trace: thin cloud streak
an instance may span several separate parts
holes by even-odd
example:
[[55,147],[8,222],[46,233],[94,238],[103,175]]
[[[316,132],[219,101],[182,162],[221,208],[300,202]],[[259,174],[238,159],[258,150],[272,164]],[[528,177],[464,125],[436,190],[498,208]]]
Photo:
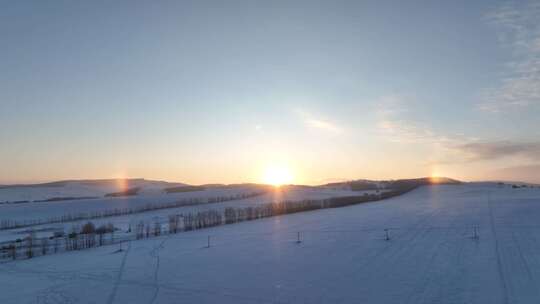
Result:
[[479,106],[481,110],[489,112],[500,112],[506,109],[517,109],[540,105],[540,3],[527,2],[523,3],[513,2],[501,6],[486,15],[487,22],[495,28],[502,46],[509,48],[512,52],[514,60],[508,63],[506,75],[499,86],[484,89],[481,93],[482,101]]
[[406,103],[404,98],[396,95],[382,96],[378,102],[378,107],[376,110],[377,120],[377,128],[380,134],[389,141],[399,143],[418,143],[444,145],[449,145],[456,144],[465,140],[473,140],[471,139],[466,139],[462,136],[458,135],[448,136],[435,131],[428,125],[419,121],[415,121],[403,117],[409,112],[409,107],[404,106]]
[[501,141],[496,141],[494,142],[482,142],[468,143],[454,147],[458,151],[459,151],[465,155],[469,161],[477,161],[494,160],[509,157],[518,157],[531,160],[540,160],[540,142],[523,142]]
[[498,179],[513,180],[520,180],[524,179],[531,182],[536,183],[540,183],[540,164],[530,164],[521,166],[507,167],[495,170],[491,172],[491,175]]
[[437,155],[432,155],[428,163],[445,165],[495,160],[512,157],[518,159],[530,161],[531,159],[535,161],[540,160],[540,141],[484,140],[459,134],[443,134],[434,130],[424,123],[403,118],[408,111],[405,106],[403,99],[397,96],[382,97],[379,103],[380,109],[377,111],[379,120],[377,126],[380,134],[387,140],[391,142],[406,144],[418,144],[431,147],[435,151],[437,151]]
[[333,133],[338,134],[343,133],[343,128],[342,128],[333,122],[329,121],[329,120],[316,117],[310,113],[306,112],[302,110],[295,111],[300,115],[302,119],[304,124],[309,128],[322,130]]
[[314,128],[321,129],[337,133],[341,133],[342,130],[334,124],[328,121],[316,119],[308,119],[305,121],[306,125],[307,125]]

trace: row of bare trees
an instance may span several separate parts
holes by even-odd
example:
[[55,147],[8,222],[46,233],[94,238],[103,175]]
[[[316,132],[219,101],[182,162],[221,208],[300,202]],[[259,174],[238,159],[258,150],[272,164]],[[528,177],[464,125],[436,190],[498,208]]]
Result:
[[62,251],[66,251],[79,250],[115,243],[114,234],[116,230],[113,224],[109,223],[96,227],[92,222],[88,222],[81,227],[74,226],[68,234],[62,231],[56,232],[51,236],[47,237],[36,237],[36,231],[30,230],[25,238],[16,240],[11,242],[0,245],[0,257],[5,259],[32,258],[38,255],[45,255]]
[[167,218],[166,227],[156,216],[151,222],[139,221],[135,226],[135,233],[131,232],[131,225],[123,236],[115,238],[116,227],[110,223],[97,227],[91,222],[87,222],[81,227],[73,226],[69,233],[58,232],[47,238],[36,238],[35,233],[32,229],[26,238],[17,240],[6,245],[0,246],[0,257],[11,259],[24,258],[31,258],[37,255],[44,255],[61,251],[79,250],[144,238],[157,237],[163,234],[172,234],[229,224],[286,214],[322,209],[340,207],[388,198],[399,195],[414,189],[410,187],[376,194],[358,196],[340,197],[318,200],[310,200],[277,202],[247,207],[229,207],[221,211],[211,210],[182,214],[170,214]]
[[35,226],[44,224],[63,223],[84,220],[89,220],[110,217],[127,215],[156,210],[175,208],[193,205],[217,203],[236,200],[245,199],[262,195],[266,193],[266,191],[253,191],[255,192],[242,193],[226,196],[221,196],[206,198],[191,198],[169,203],[149,203],[143,206],[139,206],[130,208],[119,208],[90,212],[83,212],[75,214],[67,214],[57,217],[52,217],[45,219],[15,220],[6,219],[0,220],[0,230],[5,230],[12,229]]

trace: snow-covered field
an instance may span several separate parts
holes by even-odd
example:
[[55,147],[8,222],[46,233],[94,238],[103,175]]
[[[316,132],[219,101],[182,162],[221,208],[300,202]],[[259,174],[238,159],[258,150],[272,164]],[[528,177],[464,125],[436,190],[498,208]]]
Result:
[[[230,187],[210,188],[203,191],[197,191],[168,194],[162,193],[143,194],[131,197],[105,198],[85,200],[79,200],[0,205],[0,220],[15,220],[19,221],[40,220],[45,220],[52,217],[60,217],[67,214],[89,213],[99,211],[127,208],[133,208],[142,207],[148,204],[158,204],[171,203],[191,199],[199,199],[203,203],[209,198],[224,197],[241,194],[246,194],[263,191],[260,186],[252,185]],[[90,220],[97,225],[111,223],[121,230],[127,230],[130,225],[134,226],[140,221],[152,221],[167,222],[167,215],[209,210],[222,210],[228,207],[246,207],[278,201],[295,201],[307,199],[323,199],[331,197],[362,195],[366,193],[375,193],[371,191],[360,191],[338,190],[297,186],[291,186],[278,191],[270,191],[265,194],[243,199],[208,204],[204,203],[177,208],[169,208],[121,216],[107,217]],[[36,232],[38,237],[49,237],[56,231],[63,230],[67,232],[74,226],[81,226],[89,220],[81,220],[71,222],[47,224],[8,230],[0,230],[0,241],[8,241],[26,237],[30,228]]]
[[223,188],[213,188],[202,191],[185,192],[168,194],[164,193],[146,194],[141,194],[136,196],[120,197],[112,197],[95,199],[71,200],[52,202],[42,202],[18,204],[10,204],[0,205],[0,219],[23,220],[40,219],[44,219],[52,217],[58,217],[67,214],[77,214],[83,212],[89,213],[117,209],[142,207],[148,204],[158,204],[171,203],[188,199],[200,199],[202,202],[209,198],[213,198],[221,196],[229,196],[244,193],[249,193],[258,190],[252,187],[247,186],[245,187]]
[[[0,265],[0,303],[267,303],[539,303],[540,296],[540,190],[501,188],[493,184],[470,184],[466,185],[426,186],[389,200],[346,207],[293,214],[133,242],[117,253],[118,246],[108,246],[77,252],[72,252],[19,261]],[[390,228],[390,241],[384,239],[384,228]],[[478,239],[472,238],[474,225],[478,227]],[[205,248],[209,234],[211,238],[211,248]],[[302,242],[296,243],[299,231]]]
[[73,197],[102,197],[107,194],[116,192],[130,188],[140,188],[140,194],[150,195],[162,193],[164,188],[186,185],[179,183],[173,183],[141,179],[120,179],[114,180],[80,180],[64,181],[42,184],[14,186],[0,186],[0,202],[8,202],[27,201],[44,200],[52,198]]

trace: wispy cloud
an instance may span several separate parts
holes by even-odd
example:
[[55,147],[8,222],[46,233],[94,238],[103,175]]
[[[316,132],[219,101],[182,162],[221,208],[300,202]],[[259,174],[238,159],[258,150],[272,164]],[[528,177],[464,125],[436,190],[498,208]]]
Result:
[[540,164],[529,164],[520,166],[508,167],[494,170],[489,174],[494,178],[508,180],[527,180],[536,183],[540,183]]
[[410,113],[410,107],[403,97],[396,95],[382,96],[378,101],[376,113],[378,120],[377,125],[378,132],[389,141],[401,143],[420,143],[440,145],[445,145],[453,143],[458,140],[462,140],[462,136],[458,135],[448,136],[435,131],[427,124],[417,120],[413,120],[407,117]]
[[498,112],[512,108],[520,108],[540,105],[540,3],[527,1],[521,2],[510,2],[500,6],[486,15],[487,20],[497,31],[501,44],[511,50],[513,55],[513,60],[507,63],[507,70],[500,85],[495,87],[485,89],[482,93],[482,102],[479,109],[494,112]]
[[337,133],[339,133],[343,130],[336,125],[335,124],[325,120],[315,119],[311,118],[313,119],[309,119],[305,120],[306,125],[310,126],[311,127],[325,130]]
[[339,126],[335,123],[329,120],[320,117],[316,117],[311,113],[307,112],[303,110],[296,110],[296,112],[302,119],[305,125],[310,128],[322,130],[338,134],[343,132],[343,128]]
[[379,121],[377,126],[380,132],[385,134],[387,139],[393,142],[409,143],[430,142],[437,142],[437,135],[431,130],[417,123],[409,121],[403,120],[397,120],[385,119],[380,121]]
[[454,149],[460,152],[465,156],[464,160],[471,161],[494,160],[509,157],[517,157],[530,160],[540,160],[540,142],[526,142],[504,141],[495,141],[491,142],[472,142],[452,147]]
[[453,164],[495,160],[512,157],[523,160],[540,160],[540,141],[517,141],[507,140],[489,141],[461,134],[436,131],[427,124],[417,120],[408,119],[410,108],[404,98],[397,96],[389,96],[380,98],[378,114],[378,129],[381,135],[389,141],[398,143],[423,145],[432,148],[434,154],[429,156],[428,162],[432,164]]

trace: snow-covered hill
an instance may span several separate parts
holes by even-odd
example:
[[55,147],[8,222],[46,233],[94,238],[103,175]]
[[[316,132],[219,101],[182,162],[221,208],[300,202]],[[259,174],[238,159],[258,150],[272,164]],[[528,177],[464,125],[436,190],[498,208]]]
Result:
[[[195,192],[204,190],[223,189],[232,189],[262,186],[254,184],[223,185],[219,184],[213,185],[191,186],[186,184],[161,181],[147,180],[142,179],[110,179],[88,180],[69,180],[38,184],[6,185],[0,185],[0,205],[11,204],[33,203],[83,200],[110,197],[144,196],[146,197],[187,192]],[[378,181],[360,180],[322,185],[317,187],[306,187],[317,189],[355,191],[373,191],[391,188],[397,183],[410,181],[414,182],[443,183],[457,183],[457,181],[445,178],[434,180],[426,178],[422,179]]]
[[[394,199],[339,208],[293,214],[167,236],[124,244],[123,251],[117,252],[119,246],[107,246],[0,265],[0,303],[220,303],[512,303],[538,303],[540,299],[540,240],[540,189],[501,187],[495,184],[464,184],[459,185],[425,186]],[[390,240],[385,240],[385,229],[389,229]],[[211,239],[211,248],[206,248],[209,235]],[[474,239],[475,226],[479,237]],[[301,243],[297,242],[299,232]]]
[[[117,209],[136,209],[150,205],[156,206],[178,202],[196,201],[196,203],[176,208],[169,208],[117,216],[92,219],[96,225],[111,223],[121,230],[125,230],[141,221],[157,220],[166,223],[168,215],[209,210],[222,210],[228,207],[244,207],[255,206],[272,202],[322,199],[345,196],[360,195],[374,192],[370,191],[361,192],[346,190],[337,190],[314,187],[292,186],[275,189],[259,185],[246,184],[244,185],[220,186],[210,187],[201,191],[139,195],[130,197],[109,197],[97,199],[16,204],[8,204],[0,205],[0,221],[15,221],[24,223],[36,221],[46,222],[52,218],[58,218],[69,215],[86,214],[109,211]],[[50,237],[56,230],[70,231],[73,226],[80,226],[89,220],[85,219],[77,221],[69,221],[65,223],[49,223],[16,229],[0,230],[0,242],[18,239],[25,236],[29,229],[33,229],[41,237]],[[220,197],[228,198],[252,193],[262,193],[258,195],[242,199],[235,199],[212,203],[207,203],[209,199]]]
[[0,203],[13,202],[28,202],[48,200],[66,200],[69,198],[77,199],[86,198],[99,198],[109,194],[136,188],[139,190],[137,194],[159,194],[169,187],[185,186],[185,184],[141,179],[105,179],[101,180],[72,180],[38,184],[0,186]]

